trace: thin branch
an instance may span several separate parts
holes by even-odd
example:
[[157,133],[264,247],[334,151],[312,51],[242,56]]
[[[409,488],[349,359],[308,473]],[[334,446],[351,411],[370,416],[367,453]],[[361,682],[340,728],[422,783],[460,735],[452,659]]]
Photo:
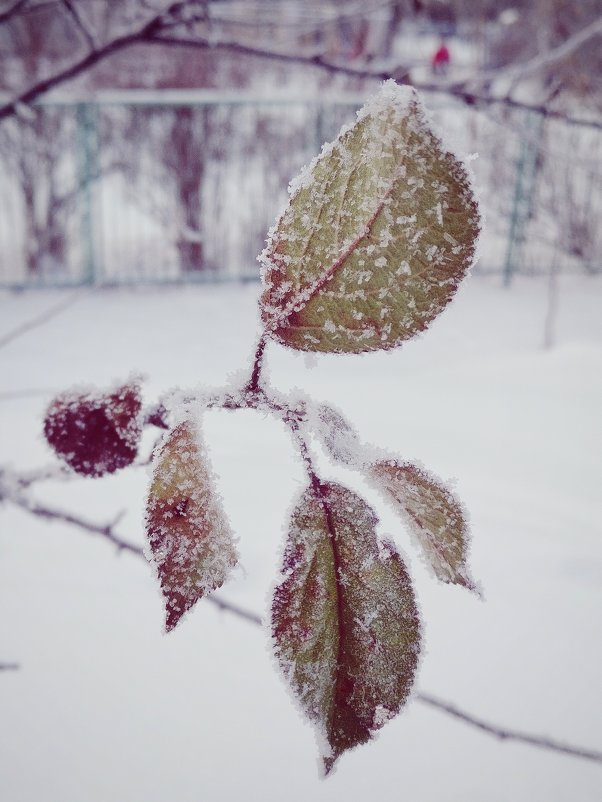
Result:
[[82,16],[78,7],[70,0],[61,0],[61,4],[81,34],[92,52],[96,51],[98,46],[93,34],[88,25]]
[[556,47],[531,59],[523,64],[513,65],[509,68],[496,73],[492,70],[491,77],[500,78],[507,76],[512,78],[512,83],[509,91],[509,95],[517,84],[526,77],[533,74],[570,56],[591,39],[602,34],[602,16],[571,36]]
[[501,740],[511,740],[524,743],[544,749],[584,759],[602,764],[602,752],[574,746],[542,736],[537,736],[516,730],[507,729],[491,724],[464,711],[452,704],[429,694],[417,693],[415,697],[417,701],[441,711]]
[[41,314],[17,327],[0,338],[0,349],[24,334],[39,327],[58,315],[81,298],[84,293],[80,289],[68,297]]
[[327,60],[321,55],[306,55],[267,50],[246,45],[233,41],[212,41],[200,39],[177,38],[158,34],[149,39],[148,44],[219,50],[281,62],[312,66],[331,73],[378,81],[393,79],[398,82],[410,84],[420,91],[442,94],[454,98],[471,107],[502,105],[509,108],[537,113],[547,118],[563,121],[575,126],[602,130],[602,121],[593,119],[575,118],[558,109],[553,109],[544,103],[528,103],[506,96],[496,96],[483,91],[473,91],[468,88],[469,82],[455,83],[446,83],[411,80],[410,68],[401,66],[392,69],[372,70],[352,67]]
[[483,91],[470,91],[468,82],[447,84],[427,82],[412,82],[408,67],[400,66],[396,68],[376,71],[347,66],[346,64],[328,61],[322,54],[310,55],[273,51],[246,45],[236,41],[216,41],[197,37],[193,39],[162,35],[165,31],[186,22],[186,18],[177,18],[187,4],[177,3],[153,18],[138,30],[112,40],[102,47],[91,51],[75,63],[33,85],[0,108],[0,121],[18,114],[20,109],[26,107],[54,88],[76,77],[107,58],[134,45],[142,43],[173,47],[185,47],[213,51],[217,50],[287,63],[313,66],[331,73],[371,80],[382,80],[393,79],[399,82],[411,83],[421,91],[441,93],[453,97],[470,106],[483,106],[500,105],[540,114],[551,119],[558,119],[577,126],[602,130],[602,121],[574,118],[560,110],[552,109],[545,103],[535,104],[527,103],[505,96],[496,96]]
[[149,40],[149,44],[215,50],[221,50],[240,55],[256,57],[287,63],[314,66],[331,73],[373,80],[384,80],[393,78],[399,81],[409,80],[409,69],[402,67],[391,70],[372,71],[361,68],[349,66],[341,62],[333,62],[325,58],[321,51],[314,54],[301,54],[288,51],[274,51],[241,43],[235,40],[211,40],[198,37],[193,39],[181,37],[167,36],[158,33]]
[[[115,532],[115,527],[122,516],[118,515],[113,521],[106,524],[98,524],[71,513],[48,506],[32,500],[20,493],[12,493],[2,496],[0,487],[0,501],[7,500],[27,512],[46,520],[63,522],[76,527],[85,532],[102,537],[116,547],[119,552],[123,551],[131,554],[146,561],[143,548],[124,539]],[[260,616],[215,594],[205,597],[207,601],[223,611],[231,613],[254,624],[260,625],[262,620]]]
[[118,519],[106,524],[98,524],[68,512],[47,506],[19,494],[10,496],[8,500],[22,509],[44,519],[59,521],[75,526],[91,534],[99,535],[114,545],[118,551],[123,551],[131,553],[139,557],[144,557],[144,553],[142,548],[125,540],[115,533],[114,527]]
[[0,14],[0,25],[1,25],[9,21],[12,17],[16,15],[21,11],[22,11],[28,0],[18,0],[9,8]]
[[161,31],[186,4],[182,3],[173,3],[169,8],[154,16],[140,28],[133,32],[112,40],[100,48],[91,50],[83,57],[68,67],[34,84],[0,108],[0,121],[17,114],[20,107],[29,105],[55,87],[78,76],[112,55],[134,45],[150,40]]
[[20,669],[20,665],[18,663],[0,662],[0,671],[16,671]]

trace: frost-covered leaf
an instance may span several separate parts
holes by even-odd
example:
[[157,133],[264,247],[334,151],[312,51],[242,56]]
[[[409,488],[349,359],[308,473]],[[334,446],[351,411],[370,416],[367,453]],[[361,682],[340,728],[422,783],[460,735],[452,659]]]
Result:
[[358,451],[361,447],[357,433],[353,427],[344,417],[339,410],[326,403],[315,406],[312,422],[312,428],[330,456],[334,461],[347,465],[351,465],[356,463],[358,459]]
[[174,628],[182,616],[204,595],[221,586],[238,559],[230,527],[215,490],[210,467],[196,425],[190,420],[179,424],[168,435],[155,461],[152,480],[147,505],[146,526],[150,549],[150,557],[156,566],[165,602],[167,632]]
[[411,583],[404,565],[394,547],[377,539],[375,513],[361,498],[341,485],[330,483],[308,487],[292,514],[282,569],[283,580],[275,592],[272,607],[272,630],[277,658],[304,711],[317,727],[326,774],[344,751],[369,740],[373,732],[398,712],[408,696],[414,679],[420,647],[420,625]]
[[460,585],[477,592],[477,587],[469,572],[467,565],[468,539],[468,525],[461,505],[451,492],[438,480],[413,464],[389,460],[375,463],[368,467],[368,471],[381,491],[392,501],[395,508],[401,513],[431,569],[441,581]]
[[271,337],[293,348],[306,351],[355,353],[396,347],[426,328],[448,303],[471,264],[480,225],[478,211],[464,166],[448,151],[432,131],[416,93],[409,87],[400,87],[390,80],[359,113],[355,125],[343,130],[291,187],[290,203],[277,222],[262,256],[265,288],[260,303],[263,322]]
[[46,411],[44,422],[44,433],[47,440],[58,456],[80,474],[96,477],[111,473],[132,463],[137,453],[142,427],[140,385],[134,382],[118,387],[115,391],[95,394],[76,391],[67,391],[53,400]]

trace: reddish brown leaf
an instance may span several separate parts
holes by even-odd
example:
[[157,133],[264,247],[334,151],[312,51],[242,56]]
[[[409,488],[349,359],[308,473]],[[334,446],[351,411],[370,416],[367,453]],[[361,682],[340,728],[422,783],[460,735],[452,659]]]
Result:
[[180,424],[169,433],[154,463],[153,479],[148,497],[146,525],[152,560],[156,565],[165,603],[167,632],[174,628],[182,616],[203,596],[222,585],[238,559],[230,527],[215,491],[211,472],[197,428],[191,420]]
[[100,394],[86,393],[65,393],[53,400],[46,413],[44,423],[44,433],[48,442],[58,455],[78,473],[89,476],[100,476],[111,473],[132,463],[137,454],[142,425],[140,413],[141,409],[140,387],[135,382],[121,386],[113,392]]
[[277,658],[303,709],[317,727],[326,774],[344,751],[369,740],[374,732],[399,711],[409,694],[415,675],[420,646],[420,625],[410,579],[397,551],[391,544],[379,542],[376,535],[377,518],[371,508],[356,494],[338,484],[329,483],[312,486],[306,490],[292,515],[282,569],[283,578],[275,593],[272,606],[272,630]]

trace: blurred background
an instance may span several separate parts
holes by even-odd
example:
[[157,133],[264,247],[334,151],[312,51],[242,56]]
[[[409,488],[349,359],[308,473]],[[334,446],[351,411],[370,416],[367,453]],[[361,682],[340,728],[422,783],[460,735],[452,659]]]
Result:
[[[383,76],[418,86],[440,130],[464,155],[479,154],[472,164],[487,220],[477,271],[503,274],[507,283],[514,273],[541,274],[555,270],[591,274],[601,271],[602,235],[596,221],[602,212],[602,61],[600,0],[519,2],[447,0],[380,0],[324,2],[285,0],[211,0],[171,4],[131,0],[44,2],[5,2],[0,18],[0,89],[7,104],[32,86],[52,89],[14,103],[0,130],[0,286],[13,287],[258,278],[255,256],[262,249],[267,229],[285,201],[287,183],[354,112]],[[76,64],[72,80],[61,77]]]

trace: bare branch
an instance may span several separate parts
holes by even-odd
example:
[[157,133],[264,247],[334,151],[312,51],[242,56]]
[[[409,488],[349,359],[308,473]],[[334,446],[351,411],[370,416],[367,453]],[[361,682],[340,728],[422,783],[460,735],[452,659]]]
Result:
[[18,663],[0,662],[0,671],[16,671],[20,669],[20,665]]
[[81,298],[84,293],[80,289],[59,303],[53,306],[47,311],[24,323],[0,338],[0,348],[5,346],[22,335],[42,325],[58,315]]
[[[115,527],[122,516],[122,512],[111,522],[104,524],[95,523],[77,515],[42,504],[31,499],[19,492],[3,493],[0,485],[0,501],[5,500],[11,502],[16,506],[31,514],[46,520],[64,522],[90,534],[100,536],[116,547],[119,552],[124,551],[146,561],[143,548],[124,539],[115,532]],[[223,611],[231,613],[242,619],[258,625],[262,624],[260,616],[215,594],[206,597],[207,601]]]
[[17,0],[14,4],[5,11],[0,14],[0,25],[5,23],[9,21],[12,17],[16,16],[19,12],[23,11],[27,3],[27,0]]
[[496,96],[484,90],[474,92],[468,88],[470,82],[444,84],[439,82],[412,81],[409,67],[400,66],[389,70],[373,70],[351,67],[340,63],[328,61],[321,54],[307,55],[274,51],[257,48],[234,41],[211,41],[198,38],[179,38],[157,34],[148,40],[148,44],[218,50],[287,63],[293,63],[316,67],[331,73],[378,81],[392,79],[402,83],[409,83],[420,91],[443,94],[455,98],[467,105],[472,107],[500,105],[519,110],[537,113],[547,118],[561,120],[575,126],[602,130],[602,120],[575,118],[560,110],[550,108],[546,103],[528,103],[506,96]]
[[536,736],[520,731],[507,729],[491,724],[464,711],[453,704],[424,693],[418,693],[415,698],[422,703],[437,709],[501,740],[513,740],[541,748],[592,761],[602,764],[602,752],[574,746],[551,739],[545,736]]
[[91,534],[99,535],[114,545],[118,551],[128,552],[144,558],[144,553],[142,548],[125,540],[114,532],[115,520],[106,524],[98,524],[68,512],[47,506],[32,500],[21,494],[11,494],[8,498],[12,503],[24,510],[38,517],[48,520],[60,521],[77,527]]
[[[474,91],[470,89],[470,80],[459,83],[412,82],[408,66],[400,66],[391,69],[372,70],[349,66],[343,63],[329,61],[321,53],[307,54],[273,51],[244,44],[240,42],[186,37],[168,36],[164,33],[190,21],[203,21],[203,11],[190,15],[190,3],[174,3],[166,10],[156,15],[137,30],[112,40],[100,48],[92,49],[84,56],[68,67],[36,83],[0,108],[0,121],[15,115],[52,89],[76,77],[107,58],[134,45],[143,43],[171,47],[182,47],[226,52],[282,62],[312,66],[331,73],[371,80],[386,80],[391,78],[397,81],[410,83],[422,91],[441,93],[453,97],[470,106],[485,106],[500,105],[537,113],[551,119],[559,119],[574,125],[602,130],[602,121],[574,118],[559,110],[553,109],[546,103],[535,104],[523,102],[507,96],[497,96],[484,89]],[[599,32],[596,23],[588,27],[588,38]]]
[[77,6],[70,0],[61,0],[61,4],[75,24],[77,28],[82,35],[91,51],[97,51],[97,44],[92,32],[87,23],[82,16]]
[[507,70],[498,72],[498,77],[511,77],[512,81],[508,94],[526,77],[562,60],[573,54],[584,44],[594,37],[602,35],[602,16],[567,39],[559,45],[525,63],[513,66]]
[[140,28],[130,33],[112,40],[100,48],[91,50],[83,57],[68,67],[34,84],[0,108],[0,121],[17,114],[20,107],[27,106],[52,89],[78,76],[107,58],[133,45],[150,40],[168,25],[186,3],[174,3],[165,10],[153,17]]
[[288,51],[273,51],[241,43],[235,40],[211,40],[198,37],[192,38],[166,36],[161,33],[157,33],[149,40],[149,44],[215,50],[221,50],[236,54],[262,58],[287,63],[297,64],[317,67],[331,73],[372,80],[384,80],[393,78],[401,82],[409,79],[409,69],[401,66],[392,70],[369,70],[358,67],[351,67],[341,62],[333,62],[325,59],[321,51],[311,54],[292,53]]

